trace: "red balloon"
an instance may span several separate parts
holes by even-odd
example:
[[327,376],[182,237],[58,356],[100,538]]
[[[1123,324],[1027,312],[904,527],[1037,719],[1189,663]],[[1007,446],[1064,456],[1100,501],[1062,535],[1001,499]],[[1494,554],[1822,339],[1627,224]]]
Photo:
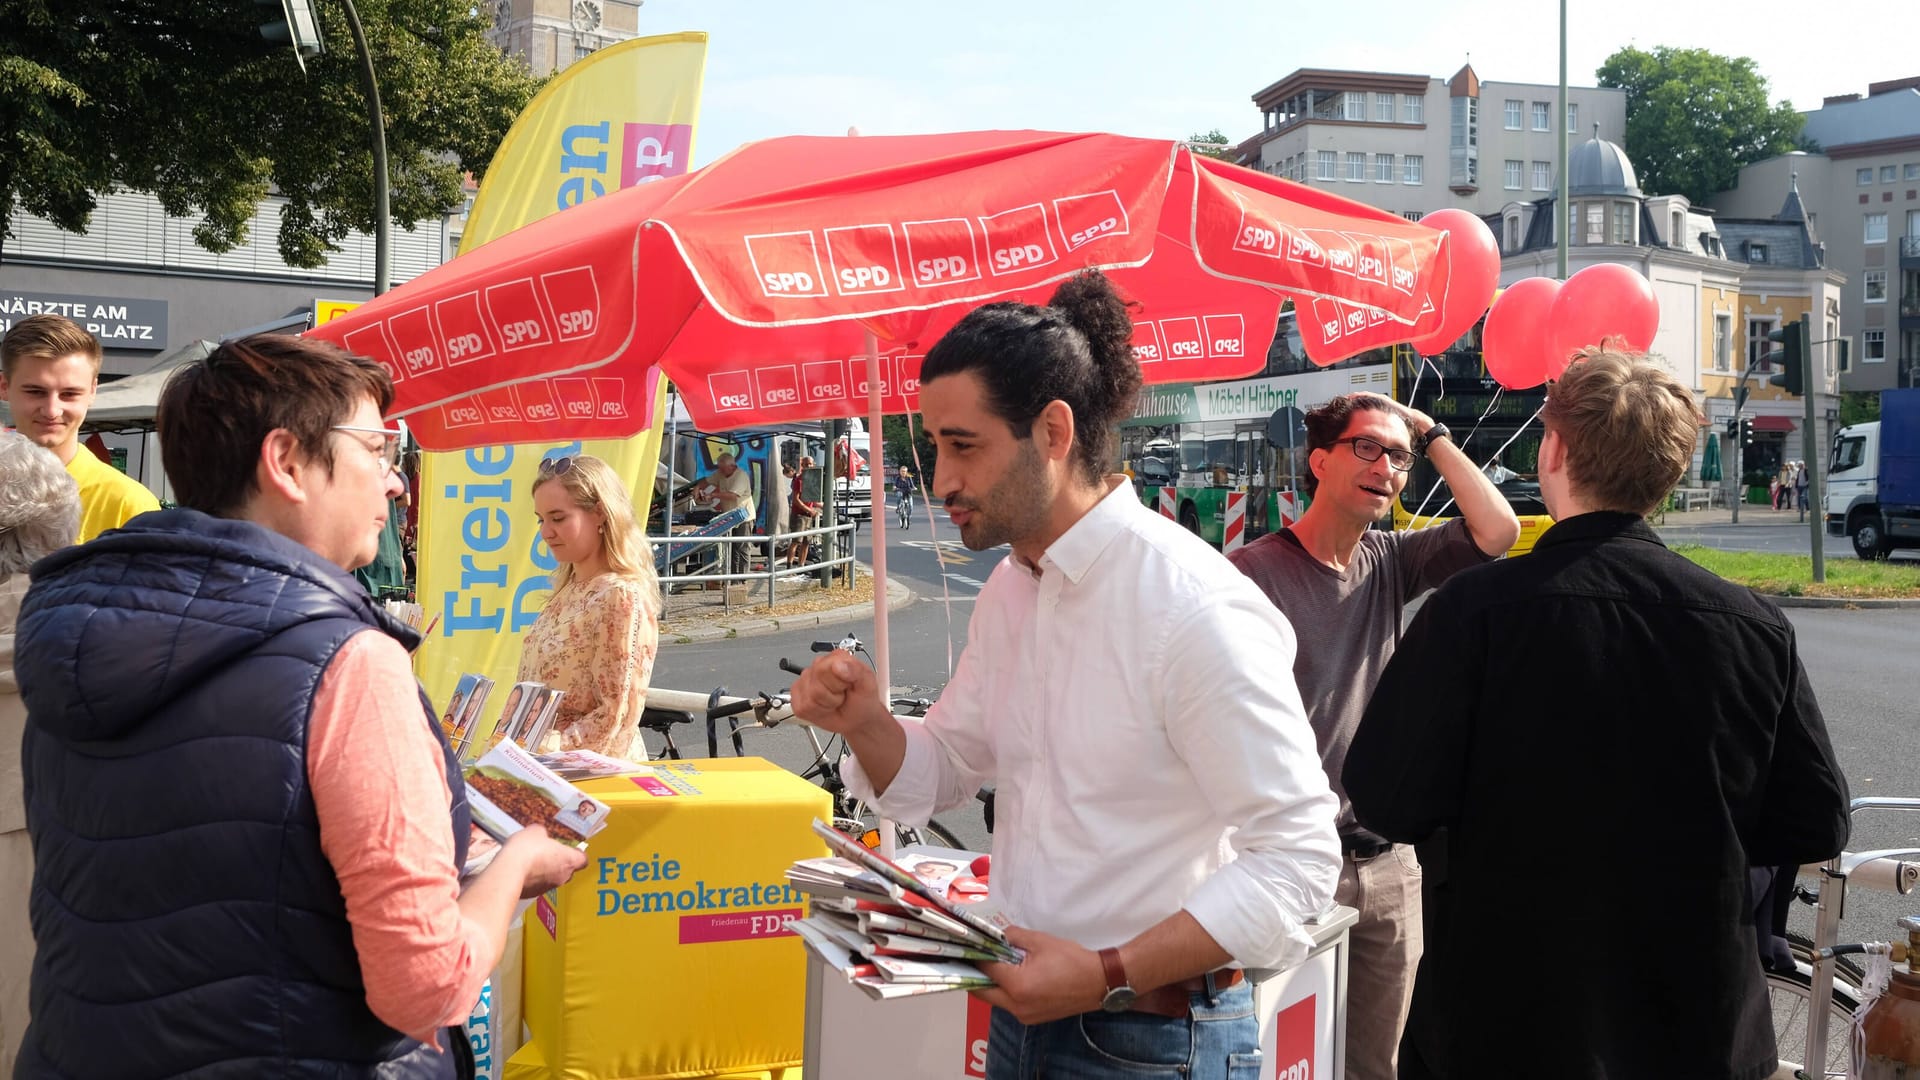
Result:
[[1451,262],[1448,292],[1438,305],[1438,322],[1433,328],[1415,324],[1421,335],[1411,340],[1410,345],[1422,356],[1438,354],[1454,343],[1475,324],[1493,301],[1500,271],[1500,257],[1497,240],[1484,221],[1470,212],[1455,208],[1447,208],[1425,215],[1420,223],[1447,233]]
[[1547,318],[1562,288],[1561,282],[1545,277],[1525,278],[1505,288],[1488,313],[1482,337],[1484,363],[1489,375],[1506,388],[1518,390],[1539,385],[1548,378]]
[[[1579,270],[1564,283],[1550,313],[1548,339],[1561,369],[1573,353],[1611,336],[1623,339],[1629,352],[1643,352],[1651,346],[1659,323],[1659,307],[1649,281],[1633,268],[1622,264],[1600,263]],[[1558,368],[1549,372],[1548,377],[1558,376]]]

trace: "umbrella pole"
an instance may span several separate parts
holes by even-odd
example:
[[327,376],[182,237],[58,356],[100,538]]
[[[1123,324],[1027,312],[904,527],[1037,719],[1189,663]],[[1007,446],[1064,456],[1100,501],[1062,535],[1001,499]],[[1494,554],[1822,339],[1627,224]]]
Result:
[[[886,544],[887,523],[882,486],[872,481],[884,467],[883,441],[881,435],[881,386],[877,338],[871,331],[866,336],[866,356],[869,412],[868,416],[870,493],[872,533],[872,577],[874,589],[874,634],[873,651],[881,703],[890,710],[891,685],[887,593]],[[895,854],[895,832],[892,822],[883,819],[880,826],[881,855],[890,858]],[[852,444],[849,435],[848,460],[852,462]]]

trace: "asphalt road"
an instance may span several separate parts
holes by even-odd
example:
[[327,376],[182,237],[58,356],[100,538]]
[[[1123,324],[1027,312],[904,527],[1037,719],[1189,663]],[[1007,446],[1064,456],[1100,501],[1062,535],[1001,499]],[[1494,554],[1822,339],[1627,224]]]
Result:
[[[1920,641],[1920,610],[1790,609],[1786,612],[1798,631],[1802,658],[1819,698],[1840,763],[1853,794],[1920,796],[1920,731],[1916,731],[1916,703],[1920,703],[1920,669],[1913,644]],[[974,596],[1005,550],[973,554],[959,547],[943,520],[934,533],[923,517],[908,536],[891,535],[888,550],[890,576],[908,583],[919,599],[890,615],[893,685],[905,692],[935,691],[946,682],[950,659],[963,649]],[[874,623],[868,618],[845,626],[664,648],[655,664],[654,683],[683,690],[783,690],[791,680],[775,666],[780,656],[807,663],[812,641],[850,632],[870,642]],[[1842,933],[1885,940],[1894,934],[1897,916],[1920,912],[1920,902],[1857,891],[1849,897]],[[1920,813],[1876,813],[1862,816],[1856,824],[1852,848],[1920,847]],[[802,727],[792,725],[747,734],[747,750],[791,768],[804,768],[815,756]],[[1784,534],[1796,535],[1805,551],[1805,530],[1788,526],[1743,525],[1694,528],[1696,542],[1717,546],[1790,541]],[[990,841],[977,803],[939,816],[940,820],[975,850],[990,850]],[[863,528],[859,540],[863,560],[870,556],[871,530]],[[678,741],[705,753],[704,732]],[[1811,927],[1805,911],[1795,919],[1804,931]],[[1658,882],[1648,880],[1648,897],[1658,896]],[[935,558],[936,543],[948,561],[943,565]],[[1852,558],[1843,547],[1834,557]]]

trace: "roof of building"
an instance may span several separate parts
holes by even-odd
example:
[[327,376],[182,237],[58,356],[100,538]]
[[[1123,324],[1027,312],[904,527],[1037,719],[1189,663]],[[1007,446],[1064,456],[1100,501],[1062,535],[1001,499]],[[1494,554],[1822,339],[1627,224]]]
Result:
[[1828,105],[1805,113],[1804,135],[1825,150],[1854,144],[1920,136],[1920,89],[1906,87],[1857,100]]
[[1715,223],[1726,257],[1734,261],[1787,269],[1818,269],[1824,265],[1824,251],[1812,238],[1804,222],[1718,218]]
[[1632,163],[1622,147],[1599,137],[1597,122],[1594,137],[1571,150],[1568,159],[1568,190],[1570,196],[1611,195],[1642,197]]

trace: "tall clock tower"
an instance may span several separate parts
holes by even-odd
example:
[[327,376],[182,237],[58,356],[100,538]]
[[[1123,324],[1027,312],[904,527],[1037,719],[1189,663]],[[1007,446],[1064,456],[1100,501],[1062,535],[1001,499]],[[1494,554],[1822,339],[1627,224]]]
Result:
[[638,36],[638,13],[643,0],[492,0],[490,7],[494,23],[492,39],[505,53],[523,58],[535,74],[545,75],[559,70],[601,48]]

